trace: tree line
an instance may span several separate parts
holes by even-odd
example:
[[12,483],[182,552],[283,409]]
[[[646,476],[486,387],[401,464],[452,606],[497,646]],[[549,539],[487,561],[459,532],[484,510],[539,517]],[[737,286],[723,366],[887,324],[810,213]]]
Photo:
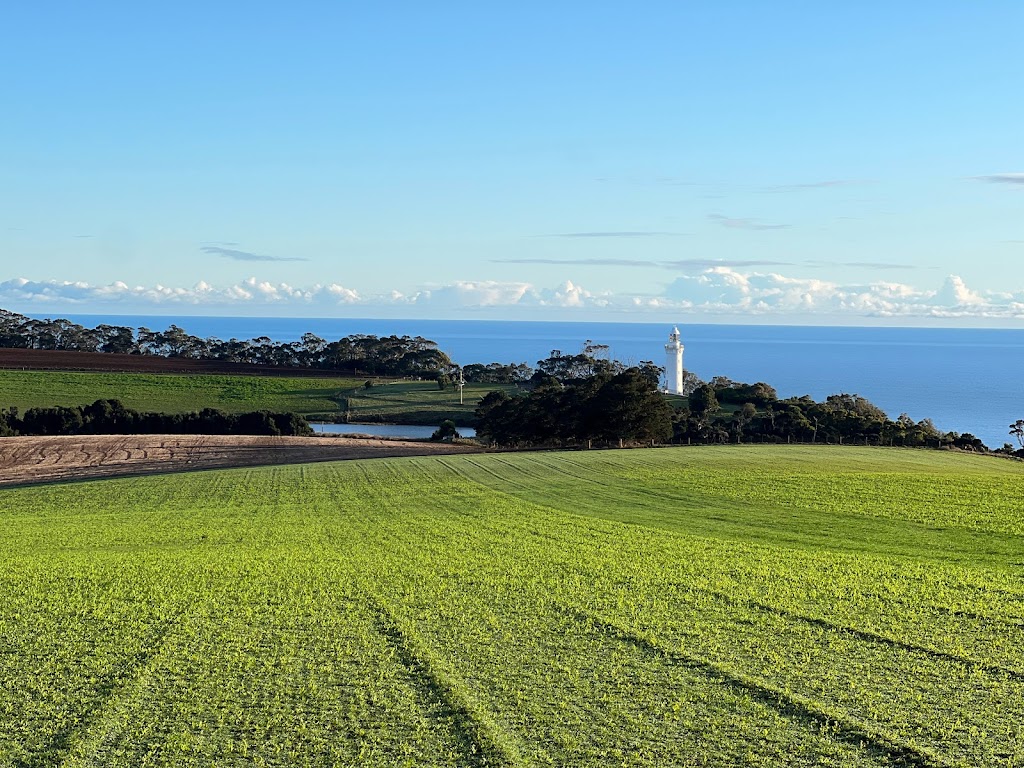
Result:
[[[928,418],[916,422],[904,413],[894,420],[874,404],[857,394],[837,393],[818,403],[808,396],[780,399],[775,389],[764,382],[749,384],[718,377],[704,383],[691,374],[686,377],[689,393],[686,397],[666,397],[658,388],[662,369],[647,361],[629,368],[598,356],[586,348],[580,355],[564,355],[555,350],[547,360],[538,361],[538,369],[522,393],[491,392],[481,400],[475,414],[477,435],[491,444],[512,447],[541,446],[565,447],[654,442],[692,444],[760,442],[835,443],[939,448],[948,447],[981,452],[990,450],[973,434],[940,431]],[[999,451],[1013,454],[1013,446],[1006,444]],[[1024,426],[1018,435],[1024,452]]]
[[759,442],[852,443],[856,444],[919,447],[950,447],[983,452],[988,450],[980,439],[969,433],[943,432],[928,418],[915,421],[905,413],[893,420],[880,408],[859,395],[844,393],[830,395],[820,403],[807,396],[779,399],[774,388],[762,382],[750,385],[718,377],[709,382],[698,385],[674,415],[674,437],[677,441],[702,443]]
[[564,384],[551,375],[538,381],[528,393],[513,396],[503,391],[493,391],[484,396],[475,411],[477,436],[492,444],[514,447],[543,445],[562,446],[600,444],[604,445],[643,442],[665,442],[672,437],[672,409],[658,388],[658,379],[642,368],[630,367],[618,371],[606,370]]
[[463,366],[462,371],[465,382],[470,383],[493,384],[515,384],[528,382],[534,374],[534,369],[525,363],[511,364],[496,363],[480,364],[476,363]]
[[22,415],[17,408],[0,410],[0,437],[23,435],[39,436],[62,435],[139,434],[267,435],[279,436],[312,435],[313,431],[307,421],[298,414],[261,411],[234,414],[208,408],[197,412],[173,414],[142,412],[127,408],[118,400],[102,399],[85,406],[30,407]]
[[434,341],[418,336],[379,336],[364,334],[350,335],[334,341],[328,341],[312,333],[305,333],[298,342],[276,342],[264,336],[246,340],[233,339],[200,338],[173,324],[163,331],[105,324],[91,328],[63,319],[35,319],[0,309],[0,347],[9,348],[93,352],[156,356],[282,367],[303,367],[351,373],[355,375],[436,377],[453,367],[453,363]]
[[194,336],[174,323],[164,330],[103,324],[90,328],[65,319],[35,319],[0,308],[0,348],[76,351],[155,356],[279,367],[293,367],[331,370],[355,375],[415,377],[441,381],[447,386],[457,380],[460,370],[465,382],[497,385],[526,384],[539,375],[576,378],[619,365],[606,360],[608,347],[587,340],[578,354],[565,354],[554,349],[548,358],[539,362],[536,370],[525,363],[475,363],[459,367],[439,348],[437,343],[421,336],[354,334],[332,341],[308,332],[295,342],[277,342],[265,336],[244,340]]
[[[173,323],[165,330],[101,324],[91,328],[64,319],[37,319],[0,309],[0,348],[77,351],[156,356],[282,367],[296,367],[330,370],[358,375],[414,377],[443,380],[446,385],[457,379],[460,368],[432,341],[421,336],[353,334],[331,342],[313,333],[306,333],[297,342],[277,342],[265,336],[244,340],[194,336]],[[527,383],[537,372],[525,363],[475,363],[460,367],[466,383],[501,384]],[[545,374],[555,373],[567,366],[586,366],[594,353],[599,354],[608,347],[587,342],[579,356],[565,355],[553,349]]]

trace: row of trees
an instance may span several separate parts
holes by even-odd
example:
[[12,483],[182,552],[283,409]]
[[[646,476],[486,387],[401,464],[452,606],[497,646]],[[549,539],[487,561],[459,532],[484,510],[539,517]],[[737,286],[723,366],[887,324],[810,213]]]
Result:
[[717,379],[699,386],[689,396],[687,406],[677,411],[674,433],[676,440],[687,442],[775,442],[850,443],[904,446],[956,447],[969,450],[987,451],[981,440],[968,433],[942,433],[928,418],[916,422],[904,413],[893,421],[879,408],[863,397],[853,394],[835,394],[818,403],[808,396],[779,400],[770,386],[763,383],[748,385]]
[[[769,442],[846,443],[904,446],[952,447],[976,451],[988,451],[980,439],[968,433],[942,432],[927,418],[917,422],[904,413],[894,420],[867,399],[855,394],[835,394],[818,403],[808,396],[780,400],[775,389],[762,381],[750,385],[719,376],[704,384],[691,375],[689,396],[673,408],[657,390],[661,369],[649,362],[629,368],[595,355],[592,347],[577,355],[564,355],[557,351],[538,363],[538,369],[530,379],[531,391],[515,396],[502,392],[490,392],[481,402],[476,413],[477,434],[491,443],[508,446],[552,445],[563,446],[655,441],[685,443]],[[1024,450],[1024,422],[1018,422],[1020,439]],[[999,450],[1012,452],[1012,445]]]
[[436,342],[421,337],[399,336],[351,335],[332,342],[311,333],[304,334],[298,342],[276,342],[265,336],[247,340],[200,338],[173,324],[163,331],[102,324],[90,329],[62,318],[39,320],[0,309],[0,347],[27,349],[78,351],[147,355],[284,367],[305,367],[384,376],[416,376],[432,378],[453,367],[452,361],[437,348]]
[[[591,377],[601,375],[615,375],[627,370],[627,366],[618,361],[610,359],[607,346],[594,343],[588,340],[578,353],[565,353],[557,349],[551,351],[549,356],[538,361],[536,370],[525,363],[511,364],[494,363],[465,365],[462,370],[466,383],[503,384],[529,384],[533,386],[541,386],[554,380],[562,384],[579,382]],[[658,383],[663,369],[659,368],[649,361],[644,361],[635,367]]]
[[103,399],[86,406],[31,408],[20,414],[16,407],[0,411],[0,436],[33,435],[129,434],[179,434],[312,435],[313,431],[304,418],[296,414],[261,411],[233,414],[214,409],[204,409],[198,412],[178,414],[169,414],[137,411],[125,407],[120,401]]
[[502,391],[489,392],[477,406],[475,427],[478,437],[500,446],[559,445],[622,444],[626,442],[664,442],[672,438],[672,409],[658,389],[658,378],[650,376],[650,371],[639,367],[629,367],[616,372],[604,371],[565,384],[550,376],[524,395],[512,396]]
[[[97,352],[156,356],[283,367],[303,367],[348,372],[354,375],[389,376],[412,376],[435,379],[445,376],[450,382],[458,378],[459,369],[434,341],[418,336],[385,336],[353,334],[331,342],[313,333],[306,333],[297,342],[277,342],[265,336],[245,340],[196,337],[174,324],[163,330],[101,324],[91,328],[63,319],[37,319],[0,309],[0,347],[26,349]],[[525,363],[474,363],[461,368],[466,383],[501,384],[523,384],[535,379],[553,377],[559,380],[576,380],[604,372],[619,373],[626,367],[608,358],[608,346],[586,341],[579,354],[566,354],[554,349],[548,358],[540,361],[536,370]]]
[[774,389],[763,382],[750,385],[719,377],[706,384],[698,385],[690,395],[686,406],[676,413],[675,439],[690,442],[739,442],[748,441],[771,442],[850,443],[920,447],[951,447],[982,452],[989,450],[980,439],[969,433],[942,432],[927,418],[916,422],[905,413],[892,421],[883,410],[859,395],[843,393],[829,396],[820,403],[807,396],[779,400]]
[[470,364],[462,367],[462,371],[465,382],[470,383],[493,384],[518,384],[528,382],[535,371],[525,363],[513,364],[491,363],[489,364]]

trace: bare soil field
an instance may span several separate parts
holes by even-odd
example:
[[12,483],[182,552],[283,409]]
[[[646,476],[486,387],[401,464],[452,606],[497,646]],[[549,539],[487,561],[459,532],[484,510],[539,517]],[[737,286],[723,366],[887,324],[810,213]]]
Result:
[[292,367],[279,367],[186,358],[76,351],[0,348],[0,369],[159,373],[179,373],[250,375],[300,377],[332,377],[352,375],[353,371],[328,370]]
[[6,486],[219,468],[342,460],[477,452],[477,447],[456,444],[335,437],[205,436],[201,435],[105,435],[97,436],[22,437],[0,438],[0,486]]

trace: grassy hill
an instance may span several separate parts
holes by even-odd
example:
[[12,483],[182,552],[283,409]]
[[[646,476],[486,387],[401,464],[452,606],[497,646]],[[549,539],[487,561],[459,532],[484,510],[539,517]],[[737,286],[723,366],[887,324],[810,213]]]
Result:
[[894,449],[728,446],[627,451],[509,454],[368,461],[140,478],[0,491],[0,629],[0,765],[512,765],[1011,766],[1024,762],[1024,472],[1020,463],[981,457]]
[[173,413],[199,410],[206,407],[235,412],[258,410],[293,411],[307,416],[342,421],[347,410],[350,421],[433,424],[450,417],[461,425],[469,425],[477,401],[495,385],[466,385],[464,392],[464,404],[460,406],[458,393],[450,389],[439,391],[435,382],[378,382],[370,389],[364,388],[365,379],[233,375],[177,374],[0,370],[0,407],[15,406],[23,410],[32,407],[85,405],[101,398],[122,400],[126,406],[137,410]]

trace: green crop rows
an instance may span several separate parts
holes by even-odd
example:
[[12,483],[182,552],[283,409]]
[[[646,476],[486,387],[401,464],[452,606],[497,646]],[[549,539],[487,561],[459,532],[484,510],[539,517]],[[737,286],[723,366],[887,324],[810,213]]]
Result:
[[435,382],[425,381],[378,382],[369,389],[364,388],[365,379],[226,375],[186,375],[170,374],[0,370],[0,408],[14,406],[19,408],[86,405],[100,398],[121,400],[127,407],[142,411],[178,413],[214,408],[230,412],[240,412],[256,410],[291,411],[312,417],[335,418],[344,414],[347,406],[350,422],[362,421],[436,425],[450,417],[461,425],[471,424],[477,403],[486,393],[495,389],[514,389],[497,385],[467,384],[460,405],[458,392],[451,387],[440,391]]
[[450,387],[439,391],[436,382],[418,382],[394,382],[366,388],[359,388],[348,393],[349,420],[353,422],[382,422],[408,424],[436,425],[445,419],[451,419],[460,425],[471,425],[474,418],[474,411],[481,398],[489,392],[495,390],[515,391],[515,385],[465,384],[461,404],[458,391]]
[[507,454],[385,460],[142,478],[0,490],[0,766],[250,765],[1024,766],[1024,471],[1018,463],[981,457],[882,449],[735,446],[603,452]]
[[212,408],[233,412],[260,410],[291,411],[303,414],[333,412],[338,410],[340,397],[362,382],[346,378],[295,378],[228,375],[204,375],[39,371],[0,371],[0,407],[16,406],[20,408],[87,405],[98,399],[118,399],[134,410],[170,413],[180,413]]

